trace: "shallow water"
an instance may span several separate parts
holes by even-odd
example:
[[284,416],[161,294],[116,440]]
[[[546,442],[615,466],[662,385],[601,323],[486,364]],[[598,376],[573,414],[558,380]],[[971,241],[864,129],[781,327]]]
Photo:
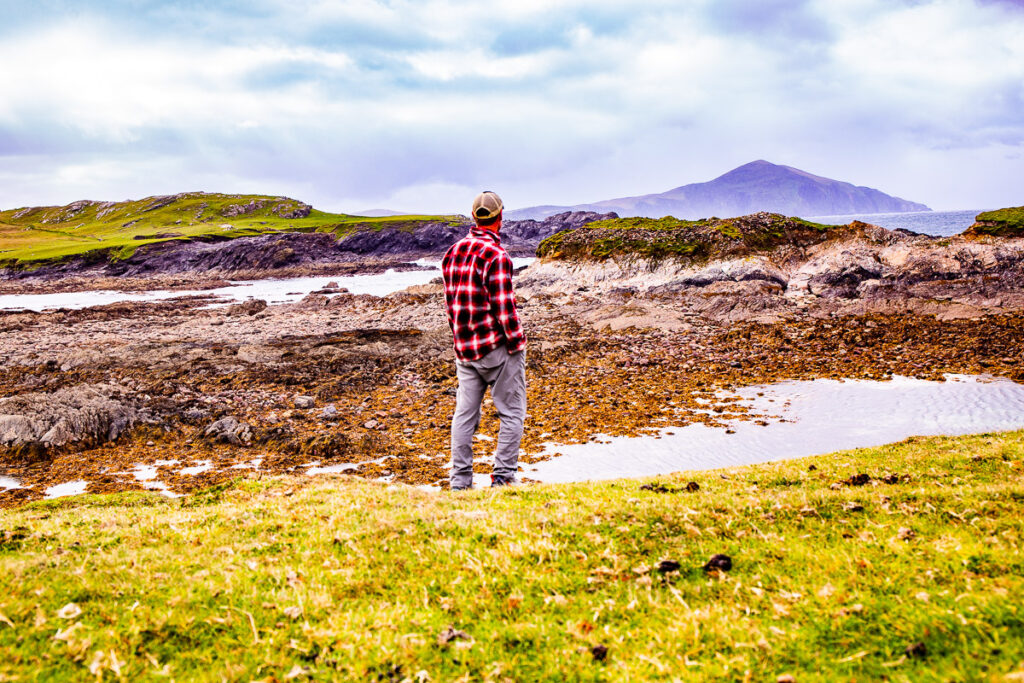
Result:
[[965,376],[950,376],[946,383],[897,377],[890,381],[834,380],[794,381],[736,391],[756,411],[782,417],[785,421],[770,420],[767,427],[744,421],[733,426],[734,434],[699,424],[663,430],[662,437],[605,437],[596,443],[548,447],[563,456],[525,467],[524,476],[546,482],[562,482],[650,476],[685,470],[701,470],[768,462],[896,442],[915,435],[958,435],[1024,428],[1024,385],[1001,379],[994,380]]
[[[732,425],[733,434],[699,424],[662,430],[662,435],[632,438],[603,436],[588,444],[550,445],[547,451],[561,456],[526,467],[520,476],[549,483],[651,476],[679,471],[711,469],[775,461],[895,442],[916,435],[954,435],[1024,429],[1024,386],[1008,380],[950,374],[944,383],[896,376],[892,381],[836,380],[794,381],[765,386],[746,387],[733,393],[755,412],[770,417],[767,427],[744,421]],[[172,497],[178,496],[157,480],[157,465],[175,465],[175,460],[137,466],[129,472],[146,487]],[[316,462],[304,466],[306,475],[350,472],[365,462],[322,465]],[[85,493],[87,481],[72,481],[49,487],[44,494],[49,498]],[[484,437],[477,442],[478,462],[492,463],[490,442]],[[213,469],[209,460],[178,470],[182,474],[196,474]],[[0,475],[0,490],[20,487],[18,480]],[[474,486],[489,486],[489,474],[475,474]],[[260,457],[233,467],[259,470]],[[367,462],[383,463],[392,456],[386,456]]]
[[67,496],[77,495],[85,493],[88,486],[88,482],[83,480],[76,480],[48,487],[45,492],[45,498],[49,499]]
[[[220,299],[211,306],[222,306],[252,299],[264,299],[271,305],[297,302],[310,293],[323,289],[332,282],[354,294],[368,294],[376,296],[385,296],[411,286],[426,284],[440,276],[439,261],[421,259],[414,264],[427,267],[431,270],[401,271],[388,270],[383,273],[347,276],[324,276],[236,281],[226,287],[207,290],[194,290],[135,292],[102,291],[68,292],[47,294],[0,295],[0,310],[13,310],[22,309],[36,311],[59,308],[78,309],[128,301],[156,301],[188,296],[212,296]],[[516,258],[512,260],[516,268],[534,262],[534,258]]]

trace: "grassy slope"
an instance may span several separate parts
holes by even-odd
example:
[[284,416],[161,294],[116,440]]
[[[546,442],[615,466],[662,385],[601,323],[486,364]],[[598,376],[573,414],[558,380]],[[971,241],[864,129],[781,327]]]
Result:
[[[306,217],[286,218],[280,216],[304,205],[293,199],[256,195],[229,195],[198,193],[185,193],[164,207],[148,208],[160,203],[158,197],[115,203],[89,202],[79,210],[74,209],[79,203],[61,207],[39,207],[28,209],[14,209],[0,212],[0,267],[29,267],[74,256],[90,255],[98,258],[127,258],[141,245],[167,240],[210,236],[222,239],[277,231],[332,232],[340,236],[359,230],[393,227],[409,229],[429,220],[456,220],[457,217],[425,216],[403,216],[372,218],[329,213],[313,210]],[[264,206],[244,215],[226,216],[224,210],[233,205],[245,205],[252,201],[262,202]]]
[[1019,237],[1024,236],[1024,207],[1012,207],[981,213],[976,216],[976,222],[965,233],[973,235],[985,235],[1011,237]]
[[[180,502],[136,494],[48,501],[0,515],[0,678],[83,680],[117,670],[130,681],[168,675],[177,680],[281,680],[290,675],[328,680],[772,680],[786,672],[800,680],[1021,680],[1003,675],[1024,670],[1024,432],[953,439],[913,439],[903,444],[777,464],[660,478],[673,488],[695,479],[700,491],[656,492],[629,481],[442,494],[347,479],[249,481]],[[909,475],[905,481],[832,488],[834,482],[859,473]],[[735,562],[728,575],[708,575],[700,567],[713,553],[727,553]],[[437,636],[450,626],[468,635],[441,646]],[[662,559],[679,561],[681,570],[663,574],[654,569]],[[604,662],[593,656],[597,645],[608,648]]]
[[560,232],[544,240],[538,247],[539,257],[597,260],[619,257],[639,257],[657,260],[667,258],[701,260],[727,256],[742,255],[786,245],[806,246],[850,230],[847,226],[830,226],[781,215],[765,213],[727,219],[711,218],[696,220],[681,220],[670,216],[659,219],[643,218],[620,218],[594,222],[577,229]]

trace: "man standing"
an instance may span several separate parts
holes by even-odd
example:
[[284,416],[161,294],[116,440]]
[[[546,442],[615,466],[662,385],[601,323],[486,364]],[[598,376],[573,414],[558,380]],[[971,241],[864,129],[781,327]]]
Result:
[[452,246],[443,257],[442,267],[448,318],[453,333],[459,386],[451,429],[452,471],[450,481],[452,491],[472,488],[472,443],[480,420],[482,399],[489,385],[500,420],[500,429],[496,447],[492,486],[514,484],[526,409],[525,360],[526,339],[517,312],[511,278],[513,268],[511,259],[500,243],[499,233],[502,223],[503,202],[494,192],[484,191],[476,197],[472,206],[473,225],[468,235]]

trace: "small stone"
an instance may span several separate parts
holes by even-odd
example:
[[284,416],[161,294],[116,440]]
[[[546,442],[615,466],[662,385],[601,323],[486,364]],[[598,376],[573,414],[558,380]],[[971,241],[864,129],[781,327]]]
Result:
[[295,397],[294,402],[295,408],[302,409],[306,409],[313,408],[315,404],[315,399],[310,396],[301,395]]
[[591,655],[595,661],[605,661],[607,657],[608,652],[608,648],[603,644],[599,644],[591,647]]
[[922,642],[917,642],[907,646],[905,652],[908,658],[917,659],[924,659],[927,655],[927,646]]
[[862,504],[850,501],[844,504],[843,510],[847,512],[859,512],[864,510],[864,506]]
[[700,485],[696,482],[692,481],[688,483],[685,488],[689,492],[696,492],[700,490]]
[[863,486],[871,482],[871,477],[865,473],[860,473],[850,477],[842,482],[843,483],[849,486]]
[[776,679],[776,683],[796,683],[796,678],[791,674],[780,674]]
[[321,417],[328,419],[335,419],[340,414],[336,407],[332,404],[329,404],[321,410]]
[[464,631],[456,629],[452,626],[450,626],[440,633],[437,638],[438,646],[445,647],[453,641],[461,640],[462,641],[473,641],[470,635]]
[[732,560],[728,555],[722,554],[714,554],[702,568],[706,571],[718,571],[727,572],[732,569]]
[[377,420],[371,419],[363,424],[364,429],[373,429],[377,428],[378,424],[379,424]]
[[678,561],[672,560],[661,560],[657,566],[657,570],[662,573],[668,573],[666,572],[676,571],[680,569],[681,565]]

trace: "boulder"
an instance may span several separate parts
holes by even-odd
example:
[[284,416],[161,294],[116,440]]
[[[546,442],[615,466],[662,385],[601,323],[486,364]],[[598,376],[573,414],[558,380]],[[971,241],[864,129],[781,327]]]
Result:
[[227,314],[231,316],[254,315],[261,312],[266,309],[268,305],[266,301],[261,299],[253,299],[241,303],[232,305],[227,308]]
[[248,443],[251,439],[251,430],[248,424],[241,422],[236,418],[232,416],[227,416],[216,421],[207,427],[204,431],[204,437],[216,442],[240,445]]

